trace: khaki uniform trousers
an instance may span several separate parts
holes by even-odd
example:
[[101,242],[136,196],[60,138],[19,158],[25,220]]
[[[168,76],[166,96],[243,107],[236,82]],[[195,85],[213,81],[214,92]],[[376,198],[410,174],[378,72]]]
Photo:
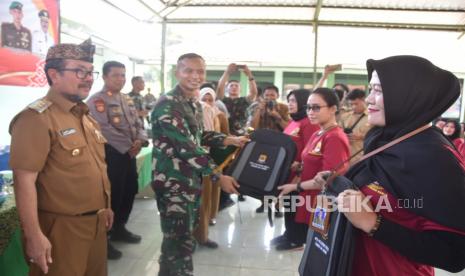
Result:
[[205,243],[208,239],[208,231],[209,223],[210,219],[215,219],[218,213],[220,193],[220,186],[212,183],[210,177],[203,177],[202,190],[201,196],[200,217],[199,224],[194,232],[194,236],[199,243]]
[[51,250],[53,263],[49,264],[49,269],[48,274],[44,274],[36,264],[31,263],[29,275],[34,276],[44,275],[49,276],[103,276],[107,275],[107,233],[105,225],[105,212],[100,212],[92,215],[74,216],[70,216],[44,212],[39,211],[39,220],[41,228],[44,234],[49,240],[52,246]]

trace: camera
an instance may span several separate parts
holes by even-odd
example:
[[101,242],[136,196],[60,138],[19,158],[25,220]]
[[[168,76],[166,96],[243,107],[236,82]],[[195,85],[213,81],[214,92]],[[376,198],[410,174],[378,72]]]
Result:
[[275,105],[274,101],[268,101],[266,104],[266,108],[269,110],[272,110],[273,109]]
[[345,134],[352,134],[352,129],[350,128],[344,128],[343,130]]

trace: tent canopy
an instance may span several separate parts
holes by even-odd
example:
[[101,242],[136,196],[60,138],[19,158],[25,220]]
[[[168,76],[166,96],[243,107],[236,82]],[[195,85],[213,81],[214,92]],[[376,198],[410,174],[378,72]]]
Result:
[[[210,64],[226,64],[230,62],[246,62],[256,66],[319,67],[333,63],[342,63],[345,68],[363,68],[366,59],[399,54],[413,54],[423,56],[452,71],[465,73],[463,62],[465,55],[465,0],[438,1],[434,0],[242,0],[88,0],[79,1],[61,0],[63,22],[62,31],[66,34],[81,39],[91,34],[99,44],[115,49],[141,62],[159,64],[166,60],[166,64],[172,64],[181,53],[197,52],[203,55]],[[163,44],[166,55],[161,54]],[[315,50],[317,55],[315,64]]]

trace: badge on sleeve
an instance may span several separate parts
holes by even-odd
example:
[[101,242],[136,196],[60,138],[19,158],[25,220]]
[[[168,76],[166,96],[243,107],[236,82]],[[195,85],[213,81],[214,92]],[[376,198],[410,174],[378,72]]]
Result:
[[97,98],[94,102],[96,110],[101,113],[105,111],[105,103],[102,98],[101,100],[100,97],[98,100]]

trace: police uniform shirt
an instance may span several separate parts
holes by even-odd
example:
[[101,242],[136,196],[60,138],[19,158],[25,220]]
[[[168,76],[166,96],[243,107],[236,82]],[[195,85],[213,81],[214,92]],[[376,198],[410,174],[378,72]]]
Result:
[[104,146],[105,140],[99,129],[97,122],[89,115],[87,106],[83,103],[75,104],[63,97],[59,92],[50,90],[45,97],[29,105],[29,108],[22,111],[10,123],[11,145],[10,168],[15,169],[22,169],[39,173],[36,181],[38,205],[38,210],[67,215],[75,215],[110,207],[110,187],[104,155]]
[[141,122],[138,117],[136,109],[133,102],[128,96],[121,93],[115,93],[102,91],[93,95],[88,101],[89,108],[91,113],[101,126],[102,132],[109,144],[122,154],[125,154],[132,147],[134,140],[148,141],[147,134],[143,128]]
[[8,47],[26,50],[31,51],[31,31],[23,26],[18,30],[13,23],[2,23],[1,28],[1,35],[2,47]]

